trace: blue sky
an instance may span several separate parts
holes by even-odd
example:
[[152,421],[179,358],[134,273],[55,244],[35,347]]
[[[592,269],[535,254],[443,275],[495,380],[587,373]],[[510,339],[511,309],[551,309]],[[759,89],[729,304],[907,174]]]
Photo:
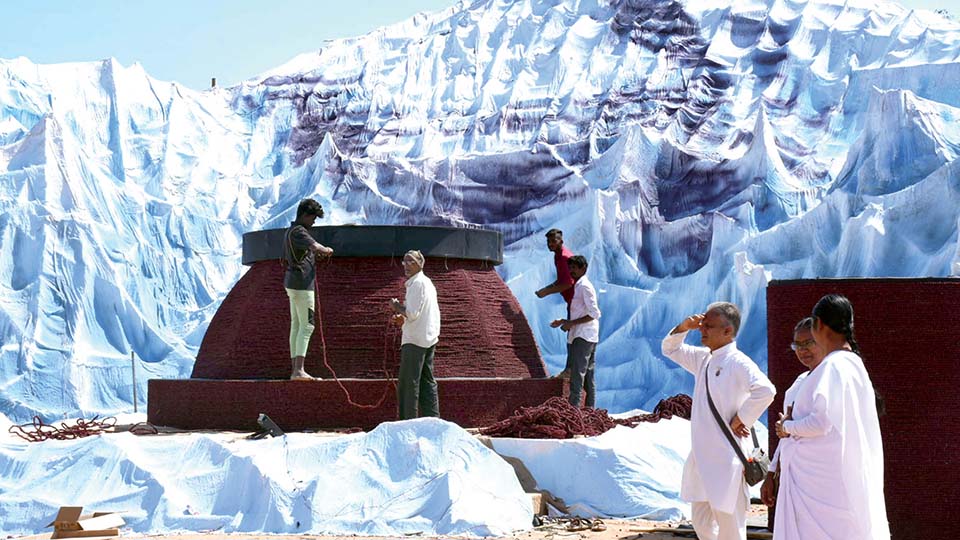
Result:
[[0,5],[0,58],[26,57],[36,63],[52,63],[101,60],[113,56],[126,66],[139,61],[153,77],[162,80],[175,80],[191,88],[202,89],[209,86],[211,77],[217,77],[219,86],[232,85],[286,62],[301,53],[319,50],[327,39],[362,35],[378,27],[401,21],[421,11],[435,11],[456,4],[455,0],[164,0],[17,0]]
[[[209,86],[211,77],[216,77],[220,86],[232,85],[284,63],[300,53],[318,50],[326,39],[361,35],[381,26],[401,21],[420,11],[433,11],[456,4],[455,0],[163,0],[16,0],[0,7],[0,59],[24,56],[37,63],[92,61],[115,56],[124,66],[139,61],[153,77],[162,80],[175,80],[191,88],[202,89]],[[927,9],[947,8],[957,0],[901,0],[906,7]],[[952,8],[954,15],[960,15],[960,8]]]

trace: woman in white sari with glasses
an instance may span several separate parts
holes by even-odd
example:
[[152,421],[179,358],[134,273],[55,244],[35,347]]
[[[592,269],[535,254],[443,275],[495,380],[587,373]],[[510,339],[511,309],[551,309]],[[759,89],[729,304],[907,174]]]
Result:
[[774,529],[775,540],[890,540],[883,491],[883,451],[874,389],[859,353],[854,334],[853,307],[844,296],[827,294],[818,302],[813,311],[812,336],[826,354],[824,360],[812,370],[798,388],[794,397],[791,420],[782,416],[774,428],[781,439],[790,438],[789,444],[781,444],[779,455],[780,486],[778,490]]

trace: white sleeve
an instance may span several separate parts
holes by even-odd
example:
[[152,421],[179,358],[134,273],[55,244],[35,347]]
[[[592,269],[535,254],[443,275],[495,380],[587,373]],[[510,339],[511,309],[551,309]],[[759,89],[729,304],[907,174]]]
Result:
[[790,435],[800,437],[811,437],[822,436],[829,432],[833,425],[829,418],[827,408],[826,399],[821,395],[816,395],[812,412],[804,417],[784,422],[784,427]]
[[740,373],[745,379],[744,381],[749,390],[749,396],[740,407],[737,414],[741,421],[748,427],[753,425],[772,402],[777,391],[774,386],[753,361],[744,355],[738,359],[738,364],[741,368]]
[[405,304],[405,316],[408,321],[414,321],[418,319],[423,312],[426,302],[426,296],[424,284],[416,280],[406,291]]
[[674,334],[669,334],[663,339],[661,349],[662,354],[696,376],[703,362],[709,355],[709,351],[704,348],[698,348],[685,344],[684,341],[687,332],[681,332]]
[[592,319],[597,320],[601,317],[601,312],[598,305],[596,290],[592,287],[582,287],[583,296],[583,300],[586,312]]

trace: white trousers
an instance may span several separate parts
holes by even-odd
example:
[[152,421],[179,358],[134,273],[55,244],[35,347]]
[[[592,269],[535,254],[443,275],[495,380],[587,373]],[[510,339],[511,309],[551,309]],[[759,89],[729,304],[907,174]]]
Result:
[[297,290],[286,288],[290,303],[291,322],[290,335],[290,354],[292,358],[305,356],[315,324],[315,296],[313,290]]
[[733,514],[715,511],[708,502],[691,502],[692,522],[697,535],[700,540],[746,540],[746,507],[748,500],[745,494],[737,499],[739,500]]

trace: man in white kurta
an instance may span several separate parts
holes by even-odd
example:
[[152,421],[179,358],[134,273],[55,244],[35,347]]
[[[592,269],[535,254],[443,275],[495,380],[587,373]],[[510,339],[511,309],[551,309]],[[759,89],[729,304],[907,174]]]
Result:
[[410,250],[403,256],[402,265],[407,278],[405,300],[402,304],[397,298],[390,301],[395,314],[395,320],[402,323],[400,362],[398,373],[398,417],[403,420],[426,416],[439,417],[438,387],[433,374],[433,362],[441,326],[441,317],[436,289],[433,283],[422,271],[426,260],[420,251]]
[[[752,449],[747,443],[750,428],[774,399],[775,388],[754,362],[737,348],[734,340],[740,324],[739,310],[733,304],[723,302],[710,305],[705,313],[690,316],[674,328],[662,343],[662,353],[695,376],[695,383],[691,421],[691,452],[685,464],[681,486],[681,498],[691,503],[693,525],[700,540],[742,540],[746,538],[746,511],[749,500],[748,488],[743,475],[743,466],[711,411],[707,399],[706,380],[709,376],[710,394],[719,413],[735,436],[740,437],[742,449],[747,456]],[[699,329],[704,347],[695,347],[684,343],[687,331]]]
[[889,540],[890,534],[886,516],[883,489],[883,451],[873,387],[860,357],[850,351],[839,350],[831,353],[801,383],[793,399],[792,419],[782,422],[782,430],[788,437],[780,440],[780,482],[774,528],[776,540]]

